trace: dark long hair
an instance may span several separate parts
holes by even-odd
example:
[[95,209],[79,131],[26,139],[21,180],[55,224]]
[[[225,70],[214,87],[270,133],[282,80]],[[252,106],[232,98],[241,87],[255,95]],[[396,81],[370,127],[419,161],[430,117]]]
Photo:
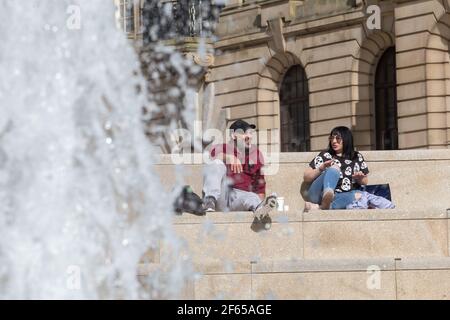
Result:
[[[352,160],[353,160],[356,155],[356,153],[354,149],[353,138],[353,137],[352,133],[350,129],[344,126],[338,126],[331,130],[330,137],[334,135],[338,135],[342,137],[343,147],[342,156],[347,159]],[[336,155],[336,154],[332,147],[331,142],[329,142],[328,148],[328,152],[332,155]]]

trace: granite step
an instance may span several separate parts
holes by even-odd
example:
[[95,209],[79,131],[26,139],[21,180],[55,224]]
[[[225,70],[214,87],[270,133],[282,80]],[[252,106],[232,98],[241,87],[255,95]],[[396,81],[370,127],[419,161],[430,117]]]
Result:
[[[437,149],[435,150],[407,150],[385,151],[362,151],[370,170],[369,179],[369,184],[390,183],[393,201],[399,209],[421,210],[425,209],[442,210],[450,208],[450,149]],[[300,152],[298,153],[282,153],[265,156],[267,165],[266,170],[267,193],[276,192],[278,196],[284,198],[284,205],[288,208],[303,208],[304,200],[300,194],[304,170],[317,153],[313,152]],[[184,183],[191,185],[197,194],[202,195],[202,154],[185,154],[183,162],[175,155],[161,155],[156,158],[154,166],[161,179],[167,191],[172,190],[177,183],[177,175],[184,177]],[[184,164],[175,165],[178,161]]]
[[[319,210],[305,213],[300,210],[296,211],[282,212],[277,211],[272,213],[272,228],[258,232],[251,230],[254,219],[251,212],[209,213],[205,216],[197,216],[187,213],[174,217],[173,222],[175,231],[185,243],[187,253],[194,262],[205,261],[218,262],[300,259],[366,258],[375,257],[403,258],[408,257],[449,257],[449,211],[392,209],[382,210],[333,210],[325,211]],[[167,250],[162,246],[161,251]]]
[[[405,258],[399,259],[378,257],[361,259],[322,259],[300,260],[262,260],[257,262],[237,261],[231,265],[211,262],[207,263],[195,264],[196,273],[185,284],[184,289],[180,294],[179,298],[186,299],[391,299],[450,299],[450,258],[429,257],[425,258]],[[158,264],[141,264],[138,269],[138,276],[142,278],[158,269]]]

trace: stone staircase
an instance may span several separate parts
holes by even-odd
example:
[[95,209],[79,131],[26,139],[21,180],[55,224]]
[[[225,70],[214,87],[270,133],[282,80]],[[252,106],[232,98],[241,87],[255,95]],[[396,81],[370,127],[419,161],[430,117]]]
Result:
[[[282,154],[278,162],[279,168],[277,176],[267,176],[268,192],[276,191],[279,196],[284,198],[284,210],[272,213],[272,228],[267,231],[254,232],[251,227],[254,221],[250,212],[209,213],[204,218],[186,213],[174,217],[175,232],[185,241],[187,251],[199,276],[187,284],[183,297],[189,299],[450,299],[450,234],[449,230],[450,200],[450,150],[416,150],[411,151],[367,151],[363,153],[371,170],[369,184],[390,182],[393,199],[398,208],[391,210],[344,210],[303,212],[304,202],[300,195],[303,170],[316,153]],[[168,156],[163,156],[156,167],[169,191],[175,180],[175,167]],[[184,165],[181,170],[185,173],[185,181],[201,194],[201,164]],[[145,266],[141,266],[141,275],[146,273]],[[160,255],[168,249],[161,246]]]

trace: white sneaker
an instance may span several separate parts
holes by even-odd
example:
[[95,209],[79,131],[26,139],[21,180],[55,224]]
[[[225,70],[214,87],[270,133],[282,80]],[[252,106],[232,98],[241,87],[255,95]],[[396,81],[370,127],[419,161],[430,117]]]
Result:
[[260,220],[269,215],[270,212],[277,207],[278,203],[277,202],[277,196],[274,192],[270,196],[266,197],[266,199],[261,202],[254,212],[255,217]]

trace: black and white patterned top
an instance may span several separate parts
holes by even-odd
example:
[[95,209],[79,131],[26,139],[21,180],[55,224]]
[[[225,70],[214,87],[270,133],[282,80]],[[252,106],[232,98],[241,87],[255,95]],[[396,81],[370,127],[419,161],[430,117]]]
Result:
[[333,164],[337,164],[341,169],[340,178],[335,189],[336,192],[347,192],[353,190],[355,181],[353,181],[352,176],[355,173],[359,171],[363,172],[364,174],[368,174],[369,170],[367,165],[362,154],[356,151],[356,154],[353,160],[351,160],[341,157],[337,156],[333,156],[327,151],[322,151],[310,162],[309,166],[314,169],[318,168],[322,163],[329,160],[333,160]]

